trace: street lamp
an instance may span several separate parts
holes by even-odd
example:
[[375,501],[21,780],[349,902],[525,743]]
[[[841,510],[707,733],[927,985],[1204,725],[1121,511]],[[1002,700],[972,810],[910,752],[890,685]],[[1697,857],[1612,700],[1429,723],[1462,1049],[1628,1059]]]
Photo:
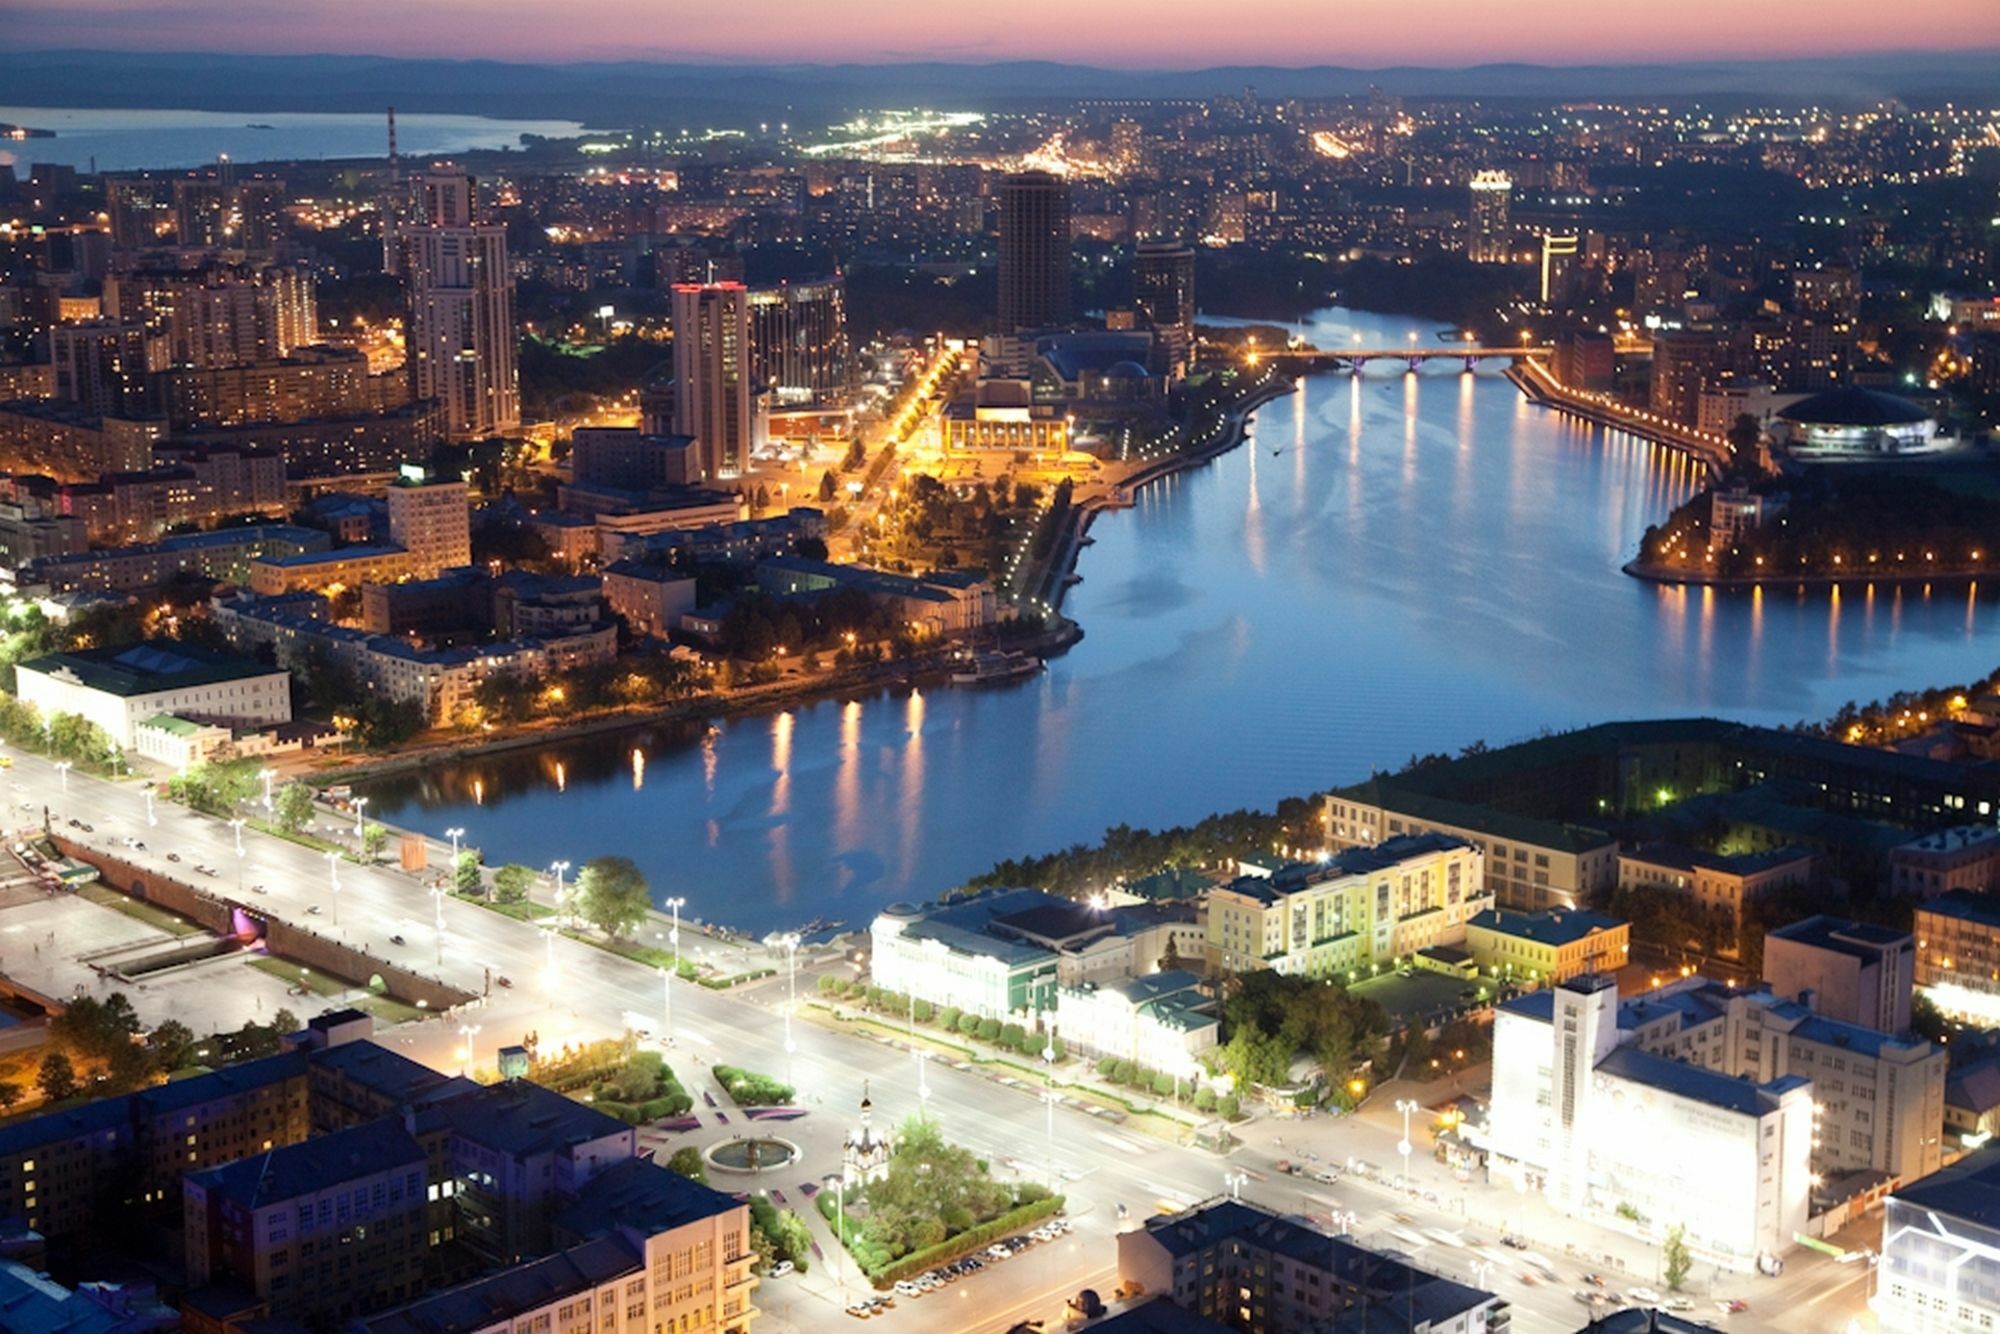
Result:
[[245,821],[239,818],[227,821],[234,833],[235,843],[234,851],[237,861],[237,889],[240,897],[243,887],[243,872],[246,850],[243,840],[243,829]]
[[55,767],[60,774],[62,790],[67,793],[67,779],[68,773],[72,766],[73,762],[69,760],[56,762]]
[[465,832],[461,826],[446,829],[445,834],[450,838],[452,847],[451,853],[452,865],[454,872],[456,868],[460,849],[460,840]]
[[788,997],[784,1026],[784,1047],[787,1057],[787,1082],[796,1085],[792,1070],[795,1047],[792,1032],[792,1015],[796,1002],[795,978],[796,974],[796,950],[800,942],[799,933],[791,932],[781,937],[780,942],[787,952]]
[[917,1061],[918,1075],[918,1093],[920,1101],[920,1112],[927,1118],[928,1100],[931,1092],[927,1082],[927,1066],[934,1053],[921,1049],[914,1052]]
[[1410,1166],[1410,1156],[1412,1149],[1410,1134],[1410,1116],[1421,1108],[1415,1100],[1407,1099],[1398,1099],[1395,1103],[1395,1109],[1403,1114],[1403,1133],[1397,1148],[1403,1159],[1403,1178],[1406,1191],[1414,1192]]
[[551,870],[554,880],[554,895],[559,921],[568,924],[568,920],[565,904],[563,877],[570,867],[571,863],[567,861],[557,861],[551,864]]
[[263,791],[262,804],[268,814],[272,812],[274,804],[272,783],[276,775],[276,771],[267,767],[259,770],[256,776],[263,782]]
[[369,800],[366,796],[352,798],[355,812],[355,835],[358,845],[364,836],[363,811]]
[[481,1030],[481,1025],[460,1025],[459,1032],[464,1039],[462,1051],[461,1078],[469,1072],[469,1064],[473,1054],[473,1039]]
[[678,922],[680,909],[686,902],[685,897],[670,897],[665,902],[672,915],[672,922],[669,939],[673,954],[673,972],[677,975],[680,971],[679,930]]
[[339,851],[329,851],[325,854],[329,867],[330,883],[334,912],[334,924],[337,928],[340,924],[339,905],[340,884],[338,874],[340,855]]
[[145,802],[147,825],[151,827],[157,827],[158,821],[154,808],[155,793],[151,787],[147,786],[142,792]]
[[1224,1177],[1224,1184],[1229,1193],[1232,1200],[1241,1200],[1241,1189],[1248,1179],[1247,1173],[1239,1169],[1225,1172]]
[[448,891],[444,886],[436,886],[429,890],[434,900],[434,926],[436,945],[436,963],[442,966],[442,948],[445,928],[443,904]]
[[828,1174],[823,1181],[823,1188],[833,1192],[836,1202],[836,1219],[835,1250],[833,1262],[842,1303],[845,1307],[847,1290],[845,1284],[843,1257],[846,1247],[844,1220],[844,1193],[846,1181],[844,1172],[840,1174]]

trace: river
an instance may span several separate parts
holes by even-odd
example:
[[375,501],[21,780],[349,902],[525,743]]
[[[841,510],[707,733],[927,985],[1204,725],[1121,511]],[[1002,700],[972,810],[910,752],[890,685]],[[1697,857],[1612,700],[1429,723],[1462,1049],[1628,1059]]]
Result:
[[[196,167],[213,164],[222,153],[239,162],[387,157],[386,113],[221,112],[132,108],[109,109],[0,107],[0,123],[53,131],[55,137],[0,141],[0,165],[14,164],[17,176],[25,180],[31,163],[65,163],[82,170],[118,171]],[[470,115],[407,113],[398,117],[399,150],[411,160],[478,149],[518,148],[523,132],[558,138],[582,133],[581,123],[561,120],[502,120]]]
[[[485,759],[372,784],[370,813],[435,832],[458,825],[493,864],[630,855],[647,871],[657,897],[686,896],[688,913],[762,933],[822,916],[861,924],[888,901],[930,896],[1001,859],[1091,839],[1113,822],[1158,827],[1356,780],[1413,755],[1617,717],[1705,714],[1784,724],[1911,686],[1970,678],[1992,669],[2000,607],[1963,587],[1730,592],[1657,587],[1619,573],[1645,529],[1699,486],[1695,467],[1674,453],[1531,407],[1499,373],[1437,364],[1414,376],[1383,364],[1360,376],[1320,374],[1256,414],[1247,446],[1144,491],[1136,508],[1099,517],[1067,607],[1087,637],[1022,686],[875,694],[683,729],[654,729]],[[1317,345],[1398,345],[1430,323],[1328,309],[1300,327]]]

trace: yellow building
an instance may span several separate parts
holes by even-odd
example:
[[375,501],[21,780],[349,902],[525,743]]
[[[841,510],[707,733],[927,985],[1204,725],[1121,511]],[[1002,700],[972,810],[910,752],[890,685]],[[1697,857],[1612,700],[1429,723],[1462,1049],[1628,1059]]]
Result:
[[1269,968],[1283,973],[1322,977],[1352,974],[1400,961],[1426,947],[1463,944],[1468,922],[1493,902],[1483,887],[1482,855],[1462,841],[1435,833],[1393,838],[1374,847],[1347,849],[1320,863],[1290,863],[1269,876],[1247,875],[1209,892],[1207,933],[1210,968],[1233,973]]
[[1481,975],[1496,977],[1508,976],[1537,983],[1559,983],[1584,973],[1614,971],[1628,963],[1630,947],[1630,930],[1628,922],[1586,910],[1555,909],[1529,913],[1493,909],[1479,913],[1467,924],[1466,947]]

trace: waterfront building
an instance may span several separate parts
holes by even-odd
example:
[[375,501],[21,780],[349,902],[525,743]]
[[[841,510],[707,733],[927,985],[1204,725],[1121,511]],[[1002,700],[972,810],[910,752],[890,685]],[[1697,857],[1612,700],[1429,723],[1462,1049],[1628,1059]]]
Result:
[[1503,171],[1483,170],[1475,173],[1470,182],[1470,210],[1467,234],[1467,257],[1476,264],[1502,264],[1512,259],[1511,196],[1513,185],[1511,177]]
[[841,588],[858,588],[889,611],[895,622],[911,629],[939,635],[961,635],[993,623],[997,613],[992,581],[982,575],[939,571],[920,576],[906,576],[790,555],[761,560],[756,567],[758,589],[777,597],[801,596]]
[[1989,1026],[2000,1022],[2000,893],[1959,889],[1950,891],[1917,904],[1913,929],[1916,941],[1915,985],[1946,1014]]
[[1557,381],[1567,388],[1602,393],[1614,389],[1616,377],[1616,346],[1609,334],[1595,331],[1581,331],[1566,334],[1558,341],[1552,371]]
[[1905,1334],[1990,1334],[2000,1305],[2000,1146],[1988,1146],[1921,1180],[1903,1186],[1888,1198],[1883,1215],[1881,1255],[1873,1276],[1871,1306],[1882,1329]]
[[50,654],[16,665],[18,698],[36,707],[45,720],[59,713],[77,714],[100,727],[123,750],[135,745],[135,728],[160,713],[231,726],[260,727],[292,720],[289,672],[175,641],[148,641],[119,648],[86,649]]
[[1558,821],[1533,818],[1413,791],[1379,779],[1332,792],[1327,799],[1328,842],[1335,848],[1368,847],[1403,834],[1434,833],[1462,840],[1481,854],[1487,896],[1499,906],[1534,911],[1555,907],[1572,908],[1608,892],[1616,882],[1619,845],[1609,834]]
[[1790,505],[1787,494],[1763,495],[1754,493],[1742,486],[1718,488],[1711,492],[1708,551],[1712,554],[1732,549],[1764,525],[1783,515]]
[[[329,1326],[421,1292],[428,1250],[425,1234],[426,1152],[397,1119],[386,1119],[285,1145],[187,1176],[183,1182],[184,1252],[189,1286],[232,1285],[254,1295],[259,1316]],[[187,1299],[198,1313],[203,1304],[198,1290]],[[190,1329],[206,1328],[200,1315],[190,1315]]]
[[1463,945],[1469,920],[1492,903],[1485,889],[1481,854],[1463,840],[1438,833],[1395,836],[1373,847],[1345,849],[1322,862],[1290,863],[1269,876],[1247,875],[1215,888],[1208,896],[1206,954],[1210,967],[1230,974],[1266,968],[1285,974],[1327,978],[1350,978],[1396,964],[1428,947]]
[[820,412],[840,409],[847,405],[851,367],[848,342],[844,279],[837,275],[815,281],[752,289],[747,294],[753,384],[771,394],[773,412]]
[[1482,1137],[1494,1180],[1543,1193],[1557,1210],[1657,1238],[1679,1225],[1693,1254],[1720,1267],[1742,1271],[1790,1249],[1808,1221],[1813,1130],[1813,1085],[1797,1074],[1744,1080],[1646,1049],[1618,1004],[1616,983],[1606,974],[1590,974],[1504,1002],[1495,1017],[1491,1110]]
[[1200,980],[1191,972],[1177,969],[1117,980],[1058,987],[1055,1026],[1068,1048],[1093,1056],[1129,1060],[1154,1071],[1165,1072],[1189,1081],[1200,1068],[1199,1057],[1219,1043],[1219,1018],[1215,1002],[1200,989]]
[[986,1017],[1047,1013],[1056,1007],[1059,985],[1101,984],[1158,972],[1162,958],[1194,959],[1202,952],[1201,926],[1188,906],[1097,907],[1034,890],[991,891],[928,909],[909,904],[892,904],[872,922],[871,978],[881,988]]
[[696,440],[700,468],[691,481],[714,482],[736,478],[748,468],[753,451],[762,442],[752,402],[751,330],[748,289],[741,282],[679,283],[673,287],[673,356],[675,379],[673,432]]
[[1194,250],[1176,241],[1140,241],[1134,260],[1134,305],[1154,331],[1157,369],[1168,378],[1181,378],[1190,368],[1194,359],[1196,303]]
[[465,566],[471,562],[470,513],[466,482],[461,480],[423,481],[407,475],[386,491],[389,540],[408,554],[410,577],[429,578],[445,570]]
[[1471,917],[1466,925],[1464,945],[1479,973],[1536,984],[1557,983],[1591,972],[1615,972],[1629,962],[1630,923],[1586,909],[1547,909],[1533,913],[1488,908]]
[[1810,992],[1810,1008],[1823,1016],[1883,1033],[1902,1034],[1910,1030],[1912,988],[1915,974],[1915,945],[1910,932],[1820,914],[1765,933],[1763,979],[1779,997],[1799,998]]
[[1929,833],[1896,847],[1889,853],[1890,883],[1896,895],[1929,899],[1955,890],[1988,891],[2000,885],[2000,830],[1988,825],[1959,825]]
[[1071,200],[1068,182],[1045,171],[1027,171],[1007,176],[1001,186],[999,221],[999,329],[1002,334],[1067,325],[1071,315]]
[[681,616],[695,608],[697,584],[693,576],[675,567],[632,560],[619,560],[604,568],[601,578],[603,595],[612,614],[623,619],[634,636],[666,639],[679,625]]
[[1575,232],[1564,233],[1546,232],[1541,236],[1539,296],[1541,305],[1547,308],[1569,300],[1574,286],[1579,260],[1579,237]]
[[473,182],[461,173],[439,173],[426,178],[425,197],[434,201],[456,201],[428,210],[422,224],[394,229],[400,239],[409,298],[408,360],[413,398],[442,403],[447,434],[454,439],[473,439],[511,433],[520,427],[514,279],[510,268],[505,226],[473,223]]
[[1175,1306],[1242,1334],[1284,1334],[1288,1331],[1350,1328],[1378,1334],[1499,1334],[1510,1325],[1508,1305],[1495,1294],[1418,1269],[1407,1257],[1369,1250],[1346,1237],[1328,1234],[1297,1218],[1240,1199],[1216,1197],[1173,1214],[1157,1215],[1117,1235],[1120,1285],[1169,1299]]
[[1880,458],[1932,452],[1951,442],[1937,434],[1937,422],[1926,409],[1906,399],[1854,385],[1811,395],[1778,411],[1772,430],[1774,435],[1793,457],[1803,460],[1830,458]]

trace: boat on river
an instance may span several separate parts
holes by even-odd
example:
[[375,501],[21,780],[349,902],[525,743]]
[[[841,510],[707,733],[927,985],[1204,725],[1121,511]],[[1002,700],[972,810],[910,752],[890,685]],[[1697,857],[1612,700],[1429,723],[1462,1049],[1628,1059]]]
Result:
[[1041,671],[1044,663],[1032,654],[1008,652],[990,652],[977,654],[953,668],[949,677],[954,684],[969,685],[995,684],[1021,679]]

